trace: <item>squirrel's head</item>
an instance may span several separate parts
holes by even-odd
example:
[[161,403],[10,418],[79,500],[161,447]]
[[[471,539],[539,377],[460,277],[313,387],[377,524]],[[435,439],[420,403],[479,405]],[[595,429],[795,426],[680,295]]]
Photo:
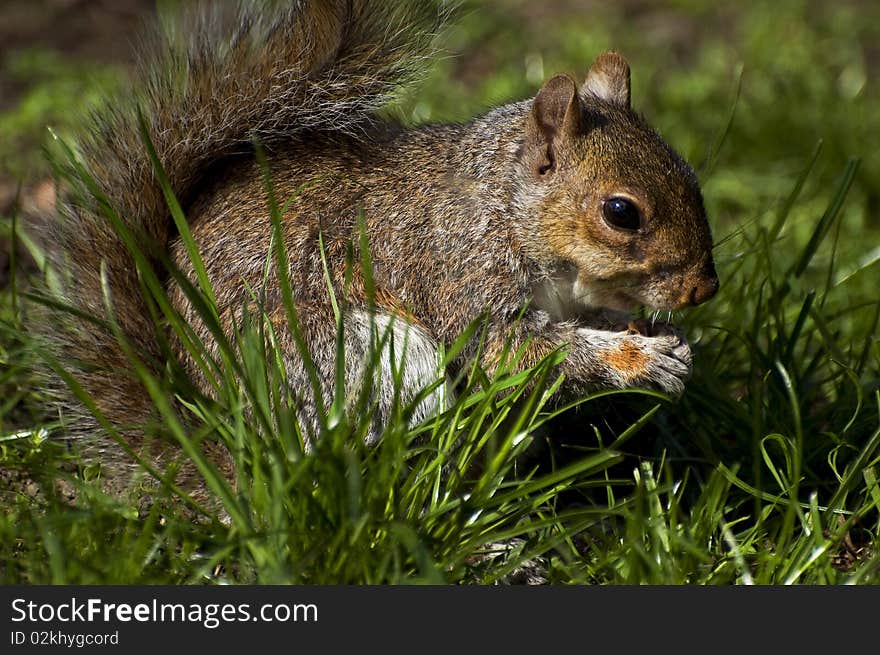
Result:
[[526,120],[526,135],[521,153],[526,197],[531,198],[544,258],[571,270],[571,299],[581,306],[626,310],[641,304],[657,310],[673,310],[704,302],[714,295],[719,285],[712,257],[712,240],[696,175],[684,160],[630,108],[630,69],[624,57],[608,51],[597,58],[580,89],[567,75],[558,75],[546,82],[535,97]]

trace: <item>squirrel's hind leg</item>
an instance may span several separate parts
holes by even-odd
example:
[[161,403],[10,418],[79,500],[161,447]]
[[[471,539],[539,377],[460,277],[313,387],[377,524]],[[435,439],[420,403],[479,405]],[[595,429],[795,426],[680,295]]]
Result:
[[373,427],[367,441],[372,443],[378,440],[382,431],[398,410],[404,413],[410,425],[414,425],[446,409],[452,398],[452,386],[442,367],[441,352],[438,342],[429,331],[414,318],[406,315],[381,311],[371,312],[365,309],[357,309],[349,312],[346,318],[346,392],[350,407],[356,407],[366,392],[374,409]]

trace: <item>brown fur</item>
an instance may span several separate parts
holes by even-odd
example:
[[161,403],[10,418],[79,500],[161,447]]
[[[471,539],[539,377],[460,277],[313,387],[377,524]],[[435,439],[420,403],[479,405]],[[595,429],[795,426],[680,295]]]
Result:
[[623,376],[628,380],[635,379],[644,374],[647,370],[650,359],[646,354],[630,342],[625,341],[615,348],[606,350],[599,350],[598,355],[608,366],[620,371]]

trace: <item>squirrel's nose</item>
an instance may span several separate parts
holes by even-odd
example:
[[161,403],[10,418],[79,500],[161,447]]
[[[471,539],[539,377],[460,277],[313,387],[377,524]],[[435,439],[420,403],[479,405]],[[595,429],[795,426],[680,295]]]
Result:
[[707,301],[713,297],[717,293],[719,286],[719,281],[717,277],[712,278],[702,282],[693,287],[690,294],[690,303],[693,305],[697,305]]
[[701,274],[690,288],[689,296],[688,300],[691,305],[698,305],[709,300],[717,293],[719,286],[719,280],[715,271],[713,263],[710,261],[704,267]]

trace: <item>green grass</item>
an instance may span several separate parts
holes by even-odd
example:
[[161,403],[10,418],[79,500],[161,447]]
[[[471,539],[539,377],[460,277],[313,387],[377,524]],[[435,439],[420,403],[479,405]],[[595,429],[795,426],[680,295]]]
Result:
[[45,174],[48,167],[40,147],[45,139],[47,125],[57,134],[68,137],[75,131],[78,118],[84,113],[100,106],[105,95],[119,89],[121,85],[120,71],[107,67],[100,67],[93,63],[72,61],[50,50],[35,47],[25,50],[13,52],[2,61],[2,74],[12,83],[26,86],[26,90],[15,105],[0,112],[0,174],[21,177]]
[[[695,372],[683,398],[675,403],[642,393],[605,394],[562,412],[544,393],[556,383],[551,359],[520,375],[503,371],[490,381],[477,369],[466,371],[463,393],[446,413],[412,430],[404,403],[378,447],[362,447],[370,406],[353,418],[332,404],[319,445],[306,455],[282,385],[283,373],[258,315],[237,341],[226,344],[216,372],[224,394],[211,400],[176,386],[188,403],[190,433],[166,416],[170,438],[217,437],[236,447],[237,489],[202,462],[205,478],[219,500],[214,508],[193,508],[178,492],[160,485],[151,506],[101,495],[86,469],[75,509],[51,495],[53,471],[73,467],[64,449],[26,431],[61,432],[59,416],[47,416],[30,369],[38,356],[21,322],[23,283],[0,294],[0,467],[30,470],[45,491],[40,500],[6,492],[0,500],[0,583],[274,583],[503,582],[520,559],[541,558],[551,582],[699,584],[860,584],[880,582],[880,364],[878,270],[880,163],[868,137],[880,131],[880,97],[868,81],[880,63],[868,46],[880,36],[880,10],[861,2],[819,8],[805,2],[753,3],[719,15],[713,4],[683,1],[629,14],[619,7],[567,15],[562,10],[527,13],[527,3],[471,10],[446,39],[458,57],[441,60],[425,85],[395,110],[411,121],[465,119],[482,108],[533,92],[543,78],[561,69],[583,74],[597,51],[613,46],[631,58],[634,103],[699,170],[715,235],[721,291],[711,303],[676,316],[695,348]],[[516,538],[506,557],[474,558],[486,545]],[[144,372],[161,406],[163,383]],[[206,287],[189,292],[211,306]]]

